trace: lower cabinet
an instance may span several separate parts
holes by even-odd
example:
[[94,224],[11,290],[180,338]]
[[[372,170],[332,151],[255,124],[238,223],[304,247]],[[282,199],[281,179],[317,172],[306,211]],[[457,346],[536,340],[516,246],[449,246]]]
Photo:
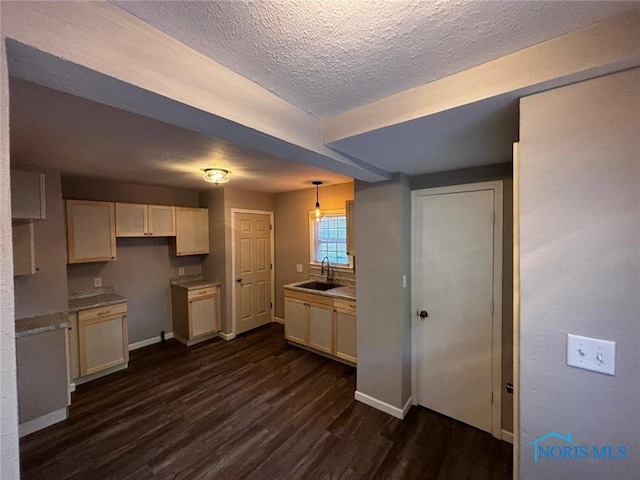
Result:
[[290,341],[336,357],[347,362],[356,364],[357,360],[356,313],[355,301],[339,299],[320,295],[309,294],[295,291],[285,290],[285,338]]
[[79,376],[84,377],[127,363],[129,359],[128,342],[127,309],[127,303],[79,311],[77,324],[79,364]]
[[208,287],[188,290],[190,289],[177,285],[172,285],[172,312],[174,337],[182,343],[188,346],[214,337],[220,329],[220,302],[219,287]]

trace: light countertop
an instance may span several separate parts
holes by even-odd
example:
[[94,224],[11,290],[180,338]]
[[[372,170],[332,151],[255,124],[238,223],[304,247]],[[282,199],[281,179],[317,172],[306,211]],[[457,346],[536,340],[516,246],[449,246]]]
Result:
[[341,286],[324,291],[315,290],[301,287],[299,286],[311,281],[309,280],[302,281],[289,284],[283,286],[284,289],[306,293],[311,293],[323,296],[351,300],[356,300],[356,289],[355,285],[349,285]]
[[30,317],[21,318],[15,320],[15,334],[16,338],[19,337],[36,334],[52,330],[67,328],[68,326],[68,317],[66,313],[62,312],[53,312],[55,313],[46,314]]
[[127,302],[127,298],[115,293],[113,290],[113,286],[108,286],[106,287],[98,288],[75,294],[69,297],[68,305],[70,313],[75,313],[81,310],[103,307]]
[[218,282],[209,281],[203,279],[201,275],[187,275],[189,276],[175,277],[171,278],[171,285],[191,290],[210,287],[219,287],[221,284]]

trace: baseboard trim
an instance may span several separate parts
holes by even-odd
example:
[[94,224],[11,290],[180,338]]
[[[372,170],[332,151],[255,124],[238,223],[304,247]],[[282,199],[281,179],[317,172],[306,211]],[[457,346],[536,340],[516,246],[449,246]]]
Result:
[[219,336],[226,341],[228,341],[232,340],[236,338],[236,335],[233,333],[229,333],[219,332]]
[[514,440],[514,436],[512,432],[507,431],[503,429],[501,433],[501,439],[512,444],[513,444]]
[[[157,336],[151,338],[130,344],[128,346],[129,351],[131,351],[161,342],[163,337]],[[165,335],[165,340],[174,338],[173,332],[169,332],[169,333]]]
[[74,381],[75,385],[77,386],[88,382],[117,372],[128,368],[128,362],[122,364],[114,366],[99,372],[82,377],[76,378]]
[[357,391],[355,393],[355,399],[367,405],[377,409],[394,417],[402,420],[406,416],[412,405],[412,398],[410,397],[405,404],[402,409],[399,408],[377,399],[361,392]]
[[50,426],[54,424],[67,419],[68,417],[68,413],[67,406],[63,408],[42,416],[19,425],[19,437],[21,438],[25,436]]
[[275,323],[284,324],[285,322],[283,318],[278,317],[274,316],[274,320],[273,320]]

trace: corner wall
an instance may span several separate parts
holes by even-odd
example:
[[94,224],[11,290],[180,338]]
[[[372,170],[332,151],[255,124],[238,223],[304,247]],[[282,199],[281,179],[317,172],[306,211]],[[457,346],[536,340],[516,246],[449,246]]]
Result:
[[[358,356],[357,395],[369,397],[378,405],[393,411],[397,417],[411,398],[411,344],[410,225],[411,203],[409,177],[397,173],[391,181],[372,184],[355,181],[355,219],[357,260]],[[407,287],[403,288],[403,274],[407,279]]]
[[[520,360],[521,410],[520,441],[521,475],[522,480],[545,478],[572,480],[578,478],[636,479],[640,469],[640,307],[640,69],[632,69],[521,99],[520,170],[520,263],[521,345]],[[616,375],[610,376],[570,367],[566,363],[567,333],[616,341]],[[570,433],[577,445],[586,445],[589,459],[542,458],[535,462],[533,441],[551,432]],[[628,447],[625,459],[594,459],[593,445],[612,446],[614,455],[620,445]]]
[[18,417],[18,406],[17,401],[14,308],[13,264],[11,217],[10,181],[9,127],[9,90],[5,38],[0,36],[0,478],[10,480],[19,478]]

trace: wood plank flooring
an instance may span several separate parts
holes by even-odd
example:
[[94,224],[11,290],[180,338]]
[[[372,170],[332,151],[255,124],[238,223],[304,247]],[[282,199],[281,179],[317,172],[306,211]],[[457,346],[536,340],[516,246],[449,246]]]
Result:
[[283,326],[273,323],[228,342],[218,339],[187,349],[173,340],[134,351],[128,369],[79,387],[73,395],[69,419],[20,440],[22,479],[189,479],[256,480],[285,479],[323,480],[344,479],[497,480],[511,478],[512,446],[478,430],[421,407],[413,407],[403,422],[354,400],[356,369],[288,345],[283,338]]

